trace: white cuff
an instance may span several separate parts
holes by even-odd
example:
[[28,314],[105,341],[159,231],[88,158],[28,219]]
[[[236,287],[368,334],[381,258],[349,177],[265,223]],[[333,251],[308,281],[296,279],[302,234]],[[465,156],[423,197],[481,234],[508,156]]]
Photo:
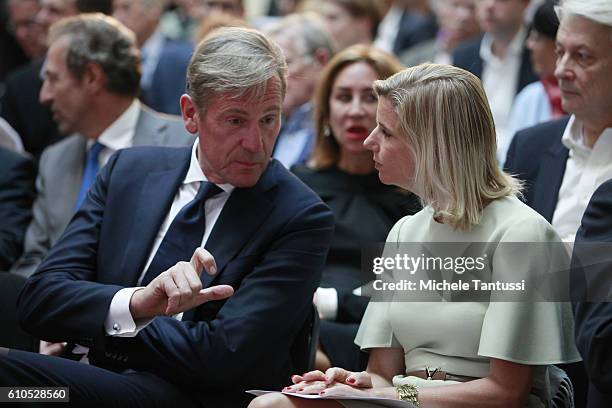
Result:
[[131,298],[135,291],[143,288],[141,287],[135,287],[133,288],[125,288],[118,291],[112,299],[104,324],[107,335],[115,337],[135,337],[139,331],[148,325],[153,319],[146,319],[136,324],[130,313],[129,306]]
[[338,297],[336,289],[332,288],[324,288],[318,287],[315,293],[316,306],[321,317],[326,320],[335,320],[337,315],[338,303]]

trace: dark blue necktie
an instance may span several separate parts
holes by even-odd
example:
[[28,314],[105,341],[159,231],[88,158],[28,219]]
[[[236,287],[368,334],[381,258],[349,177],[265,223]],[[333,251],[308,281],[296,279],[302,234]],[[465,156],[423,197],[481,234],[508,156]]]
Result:
[[145,286],[161,273],[173,266],[180,261],[189,261],[194,253],[195,249],[201,245],[203,236],[205,231],[205,211],[204,204],[207,199],[221,192],[223,189],[212,183],[206,182],[202,182],[197,194],[194,199],[183,207],[175,217],[165,235],[141,283],[142,286]]
[[104,147],[105,146],[96,141],[91,147],[87,155],[86,162],[83,174],[81,185],[79,190],[75,207],[75,211],[79,209],[86,196],[88,191],[93,183],[94,183],[99,169],[99,154]]

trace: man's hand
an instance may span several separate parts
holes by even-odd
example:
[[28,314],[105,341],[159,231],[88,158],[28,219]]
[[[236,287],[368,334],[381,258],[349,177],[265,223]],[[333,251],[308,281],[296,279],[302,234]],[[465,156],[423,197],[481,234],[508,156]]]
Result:
[[134,292],[130,301],[130,311],[133,319],[145,319],[157,316],[171,316],[191,309],[205,302],[229,298],[234,292],[232,287],[228,285],[219,285],[203,289],[200,276],[204,268],[211,275],[217,274],[216,264],[213,256],[203,248],[197,248],[189,262],[179,262],[174,266],[160,274],[145,287]]
[[53,343],[42,340],[40,341],[39,352],[40,354],[52,356],[60,356],[63,352],[67,344],[66,342]]

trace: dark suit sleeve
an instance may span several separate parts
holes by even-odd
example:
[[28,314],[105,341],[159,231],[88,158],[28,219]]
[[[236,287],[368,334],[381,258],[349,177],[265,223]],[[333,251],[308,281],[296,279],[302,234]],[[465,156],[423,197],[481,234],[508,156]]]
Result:
[[[574,304],[576,345],[582,356],[590,380],[601,393],[609,393],[612,385],[612,303],[606,302],[585,302],[587,293],[586,289],[577,294],[573,288],[575,296],[581,296],[580,303]],[[585,265],[596,256],[602,255],[592,251],[602,244],[590,245],[594,242],[599,243],[604,242],[609,243],[608,248],[612,245],[612,181],[608,181],[599,188],[593,196],[582,219],[582,224],[577,234],[572,263],[574,268],[579,267],[579,262]],[[604,261],[593,264],[587,268],[588,277],[598,279],[593,274],[598,274],[605,284],[604,289],[609,291],[612,268],[612,259],[608,250]],[[583,285],[579,288],[587,289]],[[589,291],[591,297],[593,293]]]
[[360,323],[369,302],[369,298],[364,296],[360,296],[353,294],[350,290],[337,289],[338,303],[338,308],[336,320],[340,322],[351,323]]
[[96,265],[104,260],[98,259],[97,250],[104,209],[106,195],[111,172],[121,152],[114,154],[98,176],[82,207],[75,216],[79,222],[71,222],[56,245],[52,247],[44,261],[26,283],[18,299],[19,318],[22,327],[39,338],[51,341],[72,341],[91,346],[94,338],[105,335],[103,324],[113,295],[123,287],[96,282]]
[[32,160],[7,150],[1,149],[0,154],[1,167],[0,176],[0,271],[8,270],[23,250],[23,241],[26,228],[31,218],[31,207],[35,195],[34,182],[36,174],[35,166]]

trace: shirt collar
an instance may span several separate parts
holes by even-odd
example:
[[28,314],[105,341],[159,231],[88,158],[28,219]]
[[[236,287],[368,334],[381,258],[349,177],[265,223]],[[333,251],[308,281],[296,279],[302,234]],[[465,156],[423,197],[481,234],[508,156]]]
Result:
[[523,26],[520,28],[513,38],[504,57],[500,59],[492,53],[492,49],[493,39],[491,35],[487,33],[485,33],[481,42],[480,51],[480,57],[485,61],[491,61],[492,59],[503,60],[507,59],[508,57],[515,58],[520,57],[523,51],[525,39],[527,34],[527,29]]
[[141,104],[136,98],[124,113],[118,118],[106,129],[102,133],[98,139],[98,142],[111,149],[116,150],[132,146],[132,141],[140,114]]
[[[183,184],[187,184],[197,182],[201,183],[202,182],[208,181],[199,163],[197,156],[197,150],[199,139],[196,138],[192,150],[189,168],[184,180],[183,179]],[[216,184],[223,190],[227,193],[231,193],[235,187],[228,183],[222,184]]]
[[[578,150],[589,152],[593,149],[589,147],[584,143],[583,125],[573,114],[569,120],[562,137],[562,144],[571,151]],[[596,146],[603,140],[612,138],[612,127],[609,127],[604,130],[595,143]]]

